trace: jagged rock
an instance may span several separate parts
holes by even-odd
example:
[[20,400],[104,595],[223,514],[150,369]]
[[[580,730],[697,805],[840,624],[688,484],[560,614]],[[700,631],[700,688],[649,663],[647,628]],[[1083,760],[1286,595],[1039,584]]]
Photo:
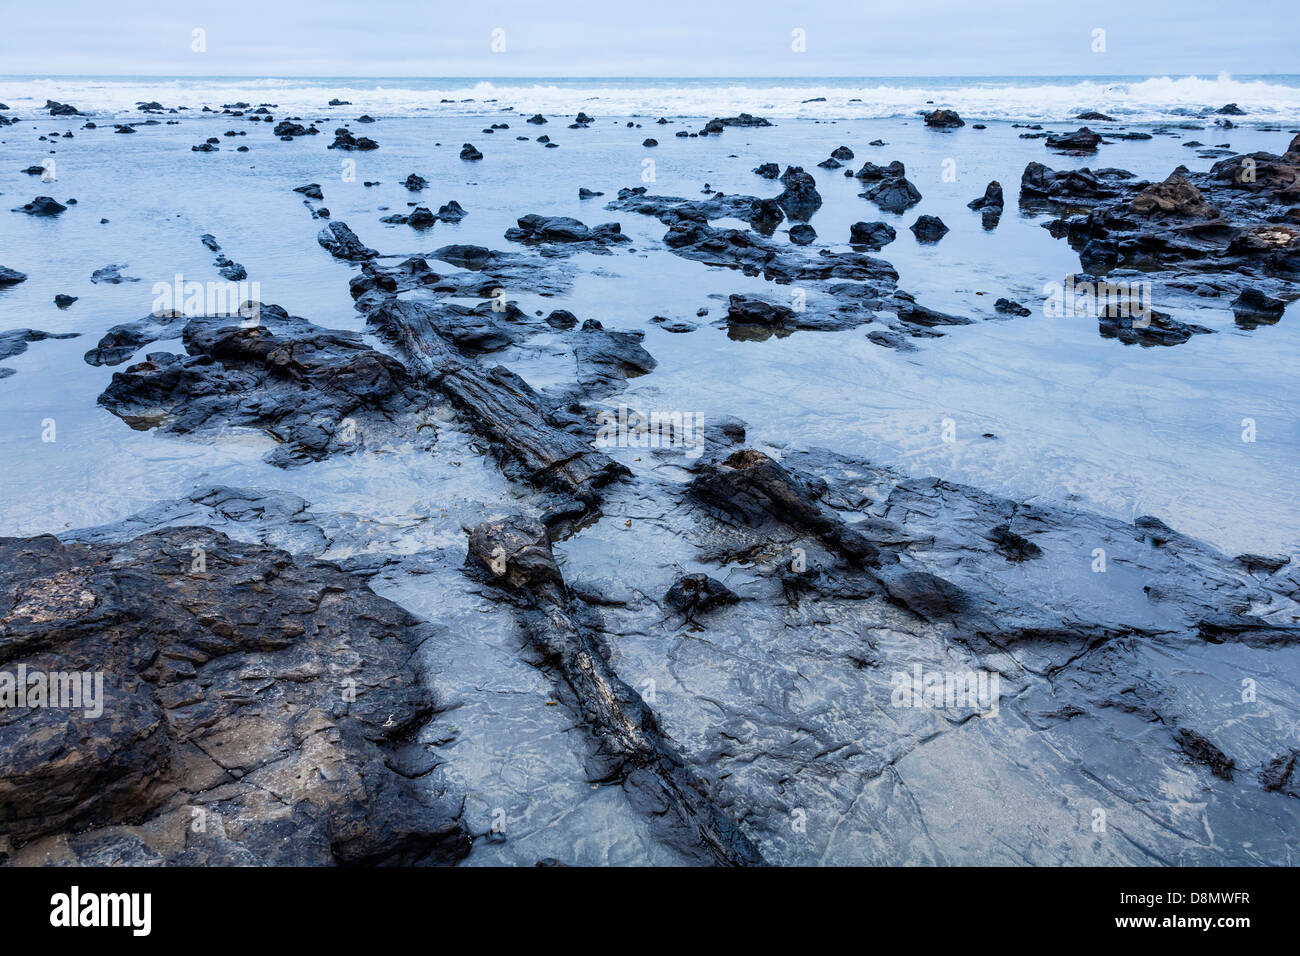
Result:
[[798,221],[806,221],[822,206],[822,198],[817,191],[814,178],[800,167],[788,167],[780,180],[785,189],[775,199],[789,218]]
[[437,218],[450,223],[460,222],[468,213],[464,210],[456,200],[451,200],[439,207],[437,214]]
[[1220,213],[1205,202],[1201,192],[1184,177],[1175,173],[1162,182],[1145,187],[1132,201],[1132,209],[1140,215],[1151,217],[1166,217],[1171,216],[1210,219],[1217,218]]
[[1101,141],[1101,136],[1095,133],[1085,126],[1072,133],[1068,133],[1048,135],[1045,140],[1045,145],[1051,148],[1071,153],[1079,153],[1094,152]]
[[850,228],[850,243],[854,245],[862,245],[870,248],[874,251],[895,240],[896,233],[893,227],[883,222],[870,222],[860,221],[853,224]]
[[32,201],[12,210],[16,212],[23,212],[29,215],[44,217],[56,216],[66,210],[67,206],[58,202],[50,197],[44,196],[38,196]]
[[324,329],[273,306],[256,304],[257,325],[245,325],[238,315],[192,318],[182,330],[188,358],[158,353],[114,375],[98,403],[137,429],[160,427],[173,434],[218,434],[234,425],[255,428],[275,437],[278,443],[266,460],[283,468],[323,459],[335,453],[432,442],[433,432],[420,432],[417,416],[428,413],[433,399],[418,388],[400,362],[365,345],[358,334]]
[[379,144],[368,137],[355,137],[345,126],[335,129],[335,140],[326,148],[348,151],[371,151],[379,148]]
[[336,258],[354,262],[362,262],[376,257],[380,254],[375,250],[365,246],[352,230],[344,222],[335,220],[329,223],[317,236],[318,242],[324,249]]
[[965,126],[964,122],[955,111],[948,109],[938,109],[924,114],[925,125],[935,128],[955,128]]
[[535,587],[544,584],[563,584],[562,576],[553,556],[549,534],[545,526],[536,520],[517,516],[513,516],[499,521],[482,524],[472,529],[469,536],[468,556],[486,570],[496,580],[514,589]]
[[1000,211],[1004,204],[1002,187],[998,181],[990,181],[983,196],[968,203],[968,208],[975,210],[984,210],[996,208]]
[[859,195],[868,199],[887,212],[901,213],[920,202],[922,197],[918,189],[906,178],[900,175],[886,177]]
[[692,619],[699,614],[704,614],[719,607],[737,603],[740,599],[737,594],[721,582],[703,573],[682,575],[673,584],[665,596],[665,602],[671,607]]
[[578,220],[564,216],[548,217],[531,214],[517,219],[518,226],[506,231],[505,236],[508,240],[532,245],[543,244],[555,244],[571,247],[579,247],[581,251],[608,253],[608,246],[630,242],[630,238],[622,234],[620,224],[613,222],[590,227]]
[[[103,860],[194,865],[451,864],[469,853],[469,835],[460,819],[461,802],[436,775],[415,783],[411,747],[404,742],[433,719],[438,706],[411,663],[430,628],[329,564],[295,560],[279,549],[237,542],[206,528],[180,527],[150,533],[118,544],[63,543],[51,536],[0,539],[0,622],[6,635],[0,664],[43,674],[74,669],[99,675],[98,714],[88,708],[10,708],[0,713],[0,753],[7,771],[0,783],[0,806],[10,863],[87,863]],[[201,810],[205,826],[192,825]]]
[[921,215],[910,228],[919,242],[930,243],[935,243],[942,239],[950,229],[937,217],[928,215]]

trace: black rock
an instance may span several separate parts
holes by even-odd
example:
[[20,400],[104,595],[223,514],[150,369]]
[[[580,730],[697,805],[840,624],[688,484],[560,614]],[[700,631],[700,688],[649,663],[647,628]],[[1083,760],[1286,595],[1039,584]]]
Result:
[[994,308],[997,313],[1007,315],[1012,315],[1020,317],[1025,317],[1031,315],[1031,310],[1017,302],[1004,298],[998,298],[995,303]]
[[66,309],[79,298],[65,294],[56,294],[54,301],[57,307],[62,310]]
[[923,215],[910,227],[918,241],[928,243],[938,242],[950,229],[937,217],[929,215]]
[[564,330],[570,329],[576,326],[578,321],[574,313],[561,309],[555,310],[546,316],[544,321],[550,326],[557,329]]
[[968,208],[975,210],[981,210],[991,208],[1001,209],[1004,204],[1003,190],[998,181],[992,181],[988,185],[983,196],[968,203]]
[[703,573],[696,573],[680,576],[673,584],[665,596],[665,601],[669,606],[691,618],[698,614],[703,614],[719,607],[737,603],[740,599],[737,594],[721,582]]
[[331,221],[318,235],[318,243],[336,258],[355,262],[359,262],[375,258],[380,253],[365,246],[351,229],[343,221]]
[[308,198],[316,200],[323,200],[323,195],[320,185],[316,183],[313,183],[294,188],[294,191],[302,194]]
[[955,111],[947,109],[939,109],[924,114],[925,125],[936,128],[956,128],[966,125]]
[[0,266],[0,287],[15,285],[24,281],[27,279],[27,275],[4,266]]
[[483,159],[483,154],[470,143],[464,143],[459,154],[459,158],[468,161],[476,161]]
[[850,228],[850,244],[865,246],[875,251],[895,240],[896,233],[893,227],[883,222],[870,222],[860,221],[853,224]]
[[419,191],[425,188],[428,184],[424,178],[414,173],[410,173],[402,185],[410,191]]
[[[780,174],[780,169],[778,164],[773,162],[767,162],[753,169],[753,172],[762,177],[768,179],[776,179]],[[37,167],[38,172],[42,171],[41,168]]]
[[790,241],[798,245],[808,245],[815,241],[817,234],[815,230],[811,225],[804,223],[799,223],[792,226],[789,230],[789,235]]
[[16,208],[12,211],[21,212],[34,216],[49,217],[55,216],[66,210],[66,206],[47,196],[38,196],[32,201],[20,207]]
[[1050,148],[1073,153],[1095,152],[1103,137],[1085,127],[1083,127],[1072,133],[1047,135],[1044,143]]
[[901,213],[921,201],[922,196],[918,189],[905,177],[898,175],[885,178],[859,195],[868,199],[887,212]]
[[822,198],[816,189],[814,178],[800,167],[788,167],[780,179],[785,189],[775,199],[789,218],[798,221],[806,221],[822,206]]
[[468,214],[456,200],[452,200],[440,207],[437,213],[437,218],[447,222],[459,222]]

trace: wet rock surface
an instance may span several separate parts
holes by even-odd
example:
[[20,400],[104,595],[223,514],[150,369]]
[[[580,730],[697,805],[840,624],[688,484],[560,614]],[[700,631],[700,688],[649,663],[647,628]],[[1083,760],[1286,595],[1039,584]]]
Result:
[[7,770],[0,784],[1,852],[9,864],[238,865],[452,864],[470,850],[458,796],[435,784],[437,762],[407,741],[437,716],[438,705],[411,662],[416,647],[428,637],[428,626],[329,564],[296,561],[284,551],[236,542],[208,528],[166,529],[114,544],[64,543],[51,536],[0,539],[0,664],[39,673],[77,671],[98,675],[103,690],[94,710],[14,707],[0,713],[0,750]]

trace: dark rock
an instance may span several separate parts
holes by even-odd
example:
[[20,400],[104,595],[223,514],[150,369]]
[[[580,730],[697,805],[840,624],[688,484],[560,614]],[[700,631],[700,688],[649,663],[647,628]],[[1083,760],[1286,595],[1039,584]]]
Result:
[[982,210],[995,208],[1001,210],[1004,204],[1002,187],[998,181],[992,181],[988,185],[983,196],[968,203],[968,208],[975,210]]
[[859,195],[868,199],[887,212],[901,213],[921,201],[922,196],[918,189],[906,178],[900,175],[887,177]]
[[359,262],[374,258],[379,255],[378,251],[366,247],[351,229],[343,221],[331,221],[317,236],[320,245],[336,258],[354,262]]
[[1017,302],[1004,298],[998,298],[995,303],[994,310],[1000,314],[1022,317],[1026,317],[1032,314],[1031,310]]
[[619,223],[608,223],[590,227],[571,217],[544,217],[534,213],[517,219],[518,227],[506,230],[505,239],[530,245],[553,244],[564,246],[570,251],[588,251],[608,254],[609,246],[629,242],[630,238],[622,234]]
[[572,313],[566,310],[554,310],[544,319],[547,324],[556,329],[565,330],[573,328],[577,325],[578,320]]
[[966,125],[955,111],[947,109],[938,109],[924,114],[925,125],[935,128],[956,128]]
[[345,126],[335,129],[335,140],[326,148],[348,151],[371,151],[379,148],[379,144],[368,137],[355,137]]
[[452,200],[447,203],[440,206],[437,214],[437,218],[450,223],[460,222],[467,214],[467,213],[456,200]]
[[[768,179],[776,179],[780,174],[780,168],[777,163],[769,162],[760,165],[752,170],[761,177]],[[36,167],[38,172],[42,171],[40,167]]]
[[800,223],[792,226],[789,231],[790,241],[798,245],[808,245],[815,241],[817,235],[815,230],[811,225],[804,223]]
[[292,191],[302,194],[309,199],[319,200],[323,200],[323,195],[320,185],[316,183],[313,183],[297,187]]
[[410,173],[402,185],[410,191],[418,191],[422,190],[428,185],[427,180],[415,173]]
[[1165,181],[1151,185],[1142,190],[1132,201],[1132,208],[1137,214],[1148,217],[1183,217],[1209,219],[1218,218],[1219,212],[1206,203],[1200,191],[1185,178],[1176,173],[1170,175]]
[[[451,864],[469,853],[469,836],[460,820],[461,802],[436,775],[414,783],[403,744],[433,719],[439,707],[412,664],[431,628],[329,564],[295,560],[282,550],[237,542],[206,528],[179,526],[114,544],[63,543],[51,536],[0,539],[0,592],[5,595],[0,665],[48,673],[74,668],[103,676],[100,717],[83,709],[25,708],[0,714],[0,750],[6,770],[0,789],[6,835],[17,844],[10,863],[133,861],[187,865]],[[195,553],[204,556],[202,569],[192,571]],[[208,825],[195,828],[196,809]]]
[[893,227],[883,222],[870,222],[860,221],[853,224],[850,229],[850,244],[865,246],[875,251],[895,240],[896,233]]
[[919,242],[928,243],[937,243],[949,231],[948,227],[937,217],[929,215],[921,215],[910,228]]
[[66,206],[47,196],[38,196],[32,201],[20,207],[16,208],[12,211],[21,212],[34,216],[49,217],[55,216],[66,210]]
[[1217,747],[1201,734],[1188,728],[1180,728],[1174,734],[1175,741],[1183,752],[1195,762],[1207,766],[1214,775],[1226,781],[1232,781],[1235,762],[1229,758]]
[[460,159],[468,161],[475,161],[483,159],[483,154],[471,144],[464,143],[459,155]]
[[1281,318],[1286,305],[1284,300],[1268,295],[1257,289],[1246,286],[1230,304],[1237,324],[1249,330],[1260,325],[1275,324]]
[[721,582],[703,573],[682,575],[673,584],[665,596],[665,601],[669,606],[682,613],[689,619],[694,619],[696,615],[704,614],[719,607],[737,603],[740,599],[737,594]]
[[1002,524],[990,530],[985,537],[995,545],[996,550],[1010,562],[1021,562],[1040,557],[1043,553],[1041,548],[1027,539],[1011,530],[1009,524]]
[[822,199],[817,191],[814,178],[800,167],[788,167],[780,180],[785,189],[775,199],[789,218],[798,221],[806,221],[822,206]]
[[1045,144],[1051,148],[1072,153],[1079,153],[1094,152],[1101,141],[1101,136],[1095,133],[1086,127],[1084,127],[1072,133],[1064,134],[1054,134],[1046,137]]
[[494,580],[514,589],[531,588],[546,584],[563,584],[562,576],[553,556],[549,534],[545,526],[536,520],[517,516],[479,525],[469,533],[468,558],[486,570]]
[[4,287],[14,285],[26,281],[28,275],[0,265],[0,287]]
[[59,309],[64,310],[78,300],[78,297],[72,296],[65,294],[56,294],[54,301],[56,305]]

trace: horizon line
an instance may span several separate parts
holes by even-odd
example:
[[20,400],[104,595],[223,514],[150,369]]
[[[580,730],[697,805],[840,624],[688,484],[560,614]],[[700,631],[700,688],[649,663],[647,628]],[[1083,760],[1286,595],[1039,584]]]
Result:
[[510,75],[493,74],[471,75],[375,74],[336,75],[299,73],[276,74],[268,73],[193,74],[189,73],[24,73],[0,74],[0,79],[89,79],[122,78],[154,79],[269,79],[352,80],[448,80],[471,81],[506,80],[536,80],[559,81],[586,80],[799,80],[807,81],[859,79],[882,80],[913,79],[1069,79],[1192,77],[1300,77],[1300,73],[1235,73],[1223,70],[1202,72],[1171,70],[1148,73],[1046,74],[1039,73],[867,74],[780,75],[595,74],[587,75]]

